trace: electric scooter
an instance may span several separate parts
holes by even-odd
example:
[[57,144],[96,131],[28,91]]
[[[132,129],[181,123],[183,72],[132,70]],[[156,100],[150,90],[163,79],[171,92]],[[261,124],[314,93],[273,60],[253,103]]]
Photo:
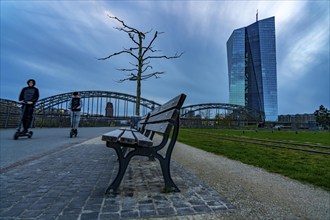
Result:
[[23,122],[24,117],[26,109],[27,109],[27,103],[25,102],[21,102],[22,106],[23,104],[22,108],[20,120],[18,125],[17,130],[14,135],[14,140],[16,140],[20,137],[24,137],[25,136],[29,138],[31,138],[33,136],[33,132],[32,131],[26,132],[22,132],[21,129]]

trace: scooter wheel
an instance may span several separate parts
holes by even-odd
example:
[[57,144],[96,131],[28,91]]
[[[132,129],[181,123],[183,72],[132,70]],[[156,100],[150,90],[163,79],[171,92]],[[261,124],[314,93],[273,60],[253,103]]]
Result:
[[31,130],[28,134],[28,138],[31,138],[33,136],[33,132]]
[[18,139],[20,133],[19,132],[15,132],[14,137],[13,136],[14,140],[16,140]]

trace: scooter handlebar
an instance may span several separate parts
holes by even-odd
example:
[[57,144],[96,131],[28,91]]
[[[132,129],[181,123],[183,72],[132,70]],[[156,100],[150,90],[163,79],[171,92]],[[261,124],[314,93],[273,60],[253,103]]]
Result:
[[20,104],[24,105],[25,104],[26,105],[30,105],[34,103],[31,101],[19,101]]

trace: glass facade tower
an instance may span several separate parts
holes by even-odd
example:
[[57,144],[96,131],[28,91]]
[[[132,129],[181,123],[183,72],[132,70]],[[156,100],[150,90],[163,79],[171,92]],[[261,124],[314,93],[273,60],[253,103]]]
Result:
[[227,42],[227,57],[228,65],[229,87],[229,103],[240,105],[265,113],[265,121],[278,121],[277,81],[276,58],[275,27],[275,17],[271,17],[256,22],[246,27],[234,30]]

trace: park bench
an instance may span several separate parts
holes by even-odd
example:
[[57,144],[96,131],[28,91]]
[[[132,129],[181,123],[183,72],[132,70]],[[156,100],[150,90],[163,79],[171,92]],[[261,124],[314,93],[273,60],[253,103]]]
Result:
[[[120,128],[102,135],[102,140],[106,142],[106,146],[114,149],[118,157],[119,167],[117,175],[106,191],[106,195],[111,191],[116,192],[123,178],[130,161],[133,156],[144,156],[158,159],[161,167],[165,185],[163,192],[181,192],[172,179],[170,173],[170,165],[171,155],[178,135],[179,129],[180,110],[186,97],[186,94],[181,94],[162,105],[156,108],[146,115],[141,117],[141,119],[137,124],[137,128]],[[154,135],[156,133],[160,134],[161,141],[154,141]]]

